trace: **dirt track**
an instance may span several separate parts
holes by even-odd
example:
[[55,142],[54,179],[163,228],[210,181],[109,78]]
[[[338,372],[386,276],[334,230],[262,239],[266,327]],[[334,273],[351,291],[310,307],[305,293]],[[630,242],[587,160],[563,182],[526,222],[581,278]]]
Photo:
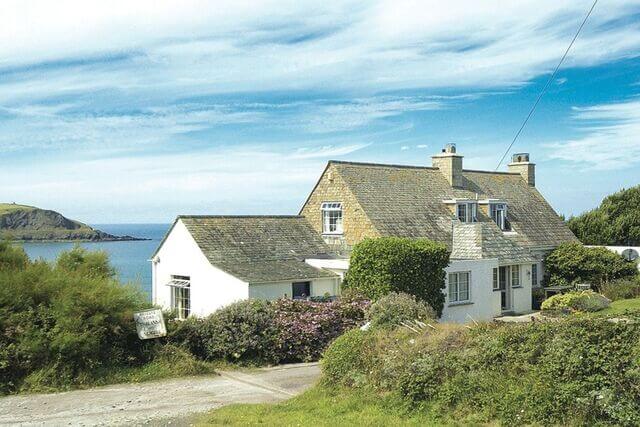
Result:
[[296,395],[312,385],[318,379],[320,371],[317,364],[298,364],[248,371],[222,371],[220,376],[191,377],[136,384],[125,384],[61,393],[12,396],[0,398],[0,426],[13,425],[37,426],[80,425],[90,426],[97,425],[189,425],[193,415],[231,403],[251,403],[276,402]]

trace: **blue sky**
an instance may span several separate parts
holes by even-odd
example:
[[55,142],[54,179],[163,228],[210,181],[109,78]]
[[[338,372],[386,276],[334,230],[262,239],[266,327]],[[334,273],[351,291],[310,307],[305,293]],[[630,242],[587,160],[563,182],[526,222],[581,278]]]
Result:
[[[0,145],[0,201],[14,201],[58,210],[71,217],[92,223],[169,222],[178,214],[267,214],[296,213],[329,159],[426,165],[445,143],[455,142],[467,168],[493,170],[590,6],[592,1],[355,1],[329,2],[281,1],[186,1],[46,2],[9,0],[0,3]],[[537,186],[559,212],[573,215],[596,206],[605,195],[640,182],[640,1],[601,0],[513,151],[528,151],[537,165]]]

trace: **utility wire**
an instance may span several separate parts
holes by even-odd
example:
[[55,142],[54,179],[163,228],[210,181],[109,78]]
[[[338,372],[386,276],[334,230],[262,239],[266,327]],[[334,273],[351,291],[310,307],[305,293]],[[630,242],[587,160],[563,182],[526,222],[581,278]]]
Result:
[[599,0],[595,0],[570,43],[559,62],[555,68],[552,74],[539,94],[536,100],[522,124],[505,152],[499,162],[495,169],[497,171],[515,143],[534,112],[542,97],[554,79],[560,67],[564,61],[570,50],[580,33]]

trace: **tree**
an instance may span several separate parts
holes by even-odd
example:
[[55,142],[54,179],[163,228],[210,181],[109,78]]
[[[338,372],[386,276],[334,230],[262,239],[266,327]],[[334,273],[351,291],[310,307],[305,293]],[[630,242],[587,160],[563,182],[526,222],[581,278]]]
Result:
[[635,262],[628,262],[619,255],[605,248],[600,247],[594,248],[589,248],[577,243],[566,243],[559,246],[546,257],[545,263],[547,283],[556,284],[590,283],[598,290],[604,284],[620,278],[638,276],[638,270]]
[[633,246],[640,245],[640,185],[628,189],[624,189],[605,198],[599,207],[583,214],[569,219],[568,226],[572,231],[584,244],[601,245],[628,245]]
[[445,297],[442,291],[445,287],[445,269],[449,262],[449,252],[445,245],[424,239],[412,239],[392,237],[375,239],[367,239],[355,245],[351,255],[350,266],[346,276],[345,289],[352,289],[359,292],[364,296],[374,301],[391,292],[404,292],[415,296],[425,302],[435,310],[438,316],[441,315]]

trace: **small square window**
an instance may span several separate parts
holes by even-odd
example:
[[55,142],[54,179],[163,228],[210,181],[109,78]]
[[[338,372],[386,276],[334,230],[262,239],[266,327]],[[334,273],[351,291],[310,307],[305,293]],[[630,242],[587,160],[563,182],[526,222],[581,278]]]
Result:
[[343,234],[343,220],[342,204],[338,202],[323,202],[321,208],[322,212],[323,228],[323,234]]
[[458,220],[466,223],[477,222],[477,204],[474,202],[460,202],[456,204],[456,212]]

